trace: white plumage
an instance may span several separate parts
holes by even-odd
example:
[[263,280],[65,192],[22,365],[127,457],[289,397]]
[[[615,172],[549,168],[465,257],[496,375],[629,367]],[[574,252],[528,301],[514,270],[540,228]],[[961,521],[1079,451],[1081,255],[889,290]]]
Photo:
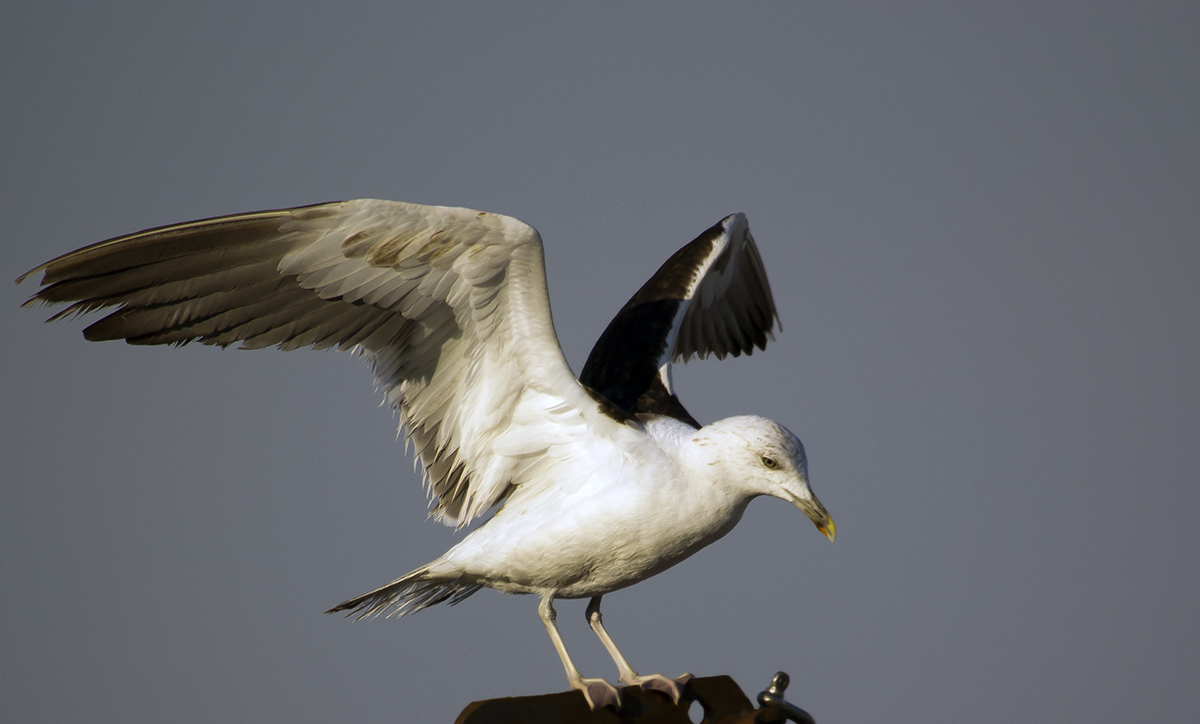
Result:
[[466,209],[373,200],[358,200],[204,220],[154,229],[95,244],[44,264],[20,278],[41,271],[43,287],[30,302],[71,303],[58,317],[116,306],[116,310],[84,331],[90,340],[124,339],[133,344],[182,344],[193,341],[222,346],[361,349],[371,360],[388,402],[397,408],[424,470],[437,519],[462,527],[495,507],[493,516],[440,558],[387,585],[333,608],[362,616],[409,613],[443,601],[457,602],[482,587],[541,596],[540,611],[573,685],[595,706],[620,703],[617,689],[600,679],[582,678],[557,634],[552,600],[589,597],[588,621],[612,655],[624,683],[660,689],[678,699],[685,680],[635,674],[604,630],[599,613],[600,596],[659,573],[724,535],[737,523],[750,500],[762,494],[778,497],[797,505],[832,541],[834,524],[810,489],[801,441],[777,423],[748,415],[699,426],[670,390],[670,364],[694,357],[736,355],[764,347],[777,319],[762,263],[742,214],[729,216],[673,255],[612,320],[577,379],[565,361],[551,325],[540,237],[532,227],[509,217]]

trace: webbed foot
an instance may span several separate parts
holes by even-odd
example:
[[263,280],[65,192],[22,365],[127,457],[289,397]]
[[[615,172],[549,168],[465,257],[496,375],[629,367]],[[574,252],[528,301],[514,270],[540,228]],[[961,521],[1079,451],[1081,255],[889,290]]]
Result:
[[672,699],[673,703],[678,704],[687,685],[694,677],[690,674],[685,674],[675,679],[671,679],[661,675],[639,675],[626,680],[625,683],[632,686],[640,686],[647,691],[657,691],[666,695]]
[[581,677],[570,682],[571,688],[582,692],[590,708],[594,711],[606,706],[611,706],[615,711],[619,711],[621,706],[619,689],[603,679],[587,678]]

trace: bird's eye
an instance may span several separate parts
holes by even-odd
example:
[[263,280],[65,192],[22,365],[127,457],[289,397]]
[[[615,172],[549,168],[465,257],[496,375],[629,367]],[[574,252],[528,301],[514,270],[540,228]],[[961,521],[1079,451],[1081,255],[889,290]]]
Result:
[[778,463],[772,458],[766,456],[762,456],[761,461],[764,466],[769,469],[774,469],[778,467]]

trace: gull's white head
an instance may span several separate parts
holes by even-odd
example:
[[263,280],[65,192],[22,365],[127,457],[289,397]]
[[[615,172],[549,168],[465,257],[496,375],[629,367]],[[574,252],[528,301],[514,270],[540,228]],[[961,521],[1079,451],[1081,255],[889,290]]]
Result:
[[792,503],[803,512],[830,541],[835,540],[836,530],[833,520],[809,487],[806,454],[802,443],[792,432],[770,419],[748,415],[726,418],[703,427],[693,439],[702,447],[706,448],[710,463],[722,467],[725,479],[751,497],[767,495]]

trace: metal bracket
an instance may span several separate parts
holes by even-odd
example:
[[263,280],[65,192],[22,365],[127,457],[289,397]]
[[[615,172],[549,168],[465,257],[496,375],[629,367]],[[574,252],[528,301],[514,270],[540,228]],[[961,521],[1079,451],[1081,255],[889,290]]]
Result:
[[762,707],[770,707],[778,710],[790,720],[802,724],[815,724],[814,718],[805,711],[787,701],[783,696],[784,692],[790,683],[790,678],[787,673],[780,671],[775,674],[768,689],[759,693],[757,697],[758,704]]

